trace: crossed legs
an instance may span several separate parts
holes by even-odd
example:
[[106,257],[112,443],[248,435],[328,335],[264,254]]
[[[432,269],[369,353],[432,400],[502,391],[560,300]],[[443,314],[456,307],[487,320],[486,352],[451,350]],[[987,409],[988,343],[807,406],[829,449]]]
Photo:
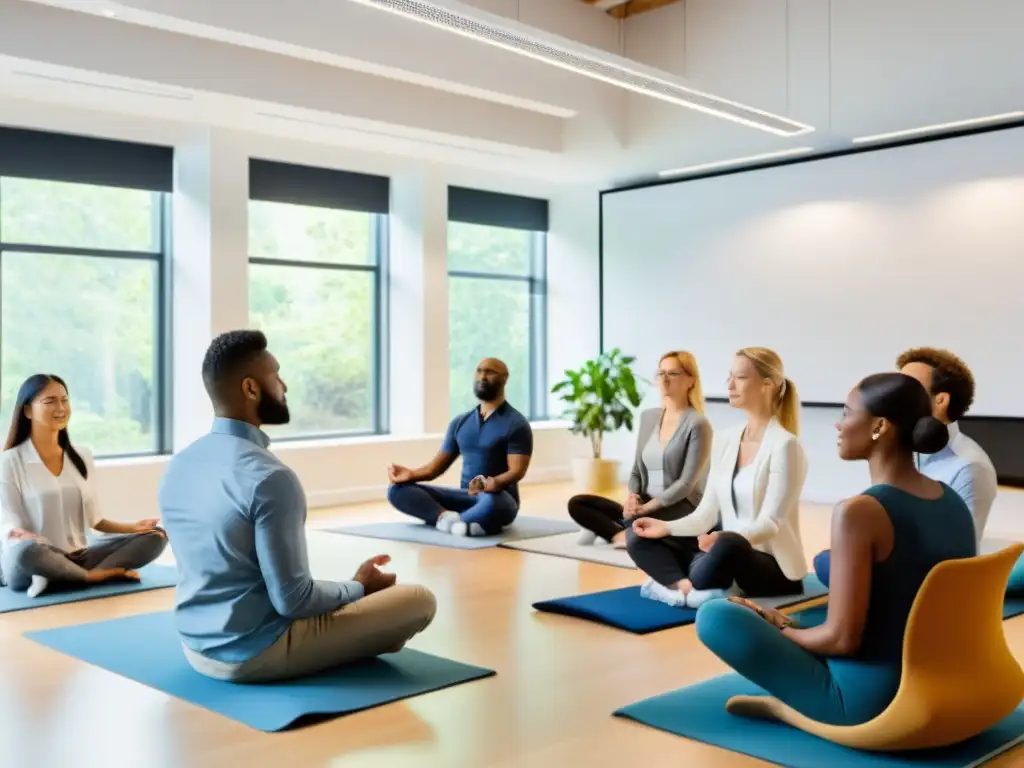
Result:
[[328,614],[294,621],[286,632],[269,648],[250,660],[237,664],[229,664],[210,659],[185,647],[185,656],[195,670],[209,677],[239,683],[259,683],[296,678],[317,673],[323,670],[400,650],[408,640],[428,627],[433,620],[436,610],[436,598],[427,588],[415,585],[395,585],[369,595]]
[[7,542],[2,557],[2,571],[8,586],[16,591],[27,591],[33,584],[33,576],[38,585],[40,578],[49,583],[86,583],[126,576],[125,572],[139,568],[155,560],[167,546],[166,536],[161,532],[106,536],[87,548],[69,553],[49,544],[28,540]]
[[722,531],[709,552],[701,552],[695,538],[670,536],[658,539],[647,539],[628,531],[627,536],[627,550],[638,567],[653,580],[645,587],[646,595],[677,606],[697,607],[706,600],[722,596],[734,586],[751,597],[797,594],[802,590],[801,582],[788,579],[782,572],[776,560],[771,555],[756,550],[745,537],[736,533]]
[[512,495],[505,491],[472,495],[466,490],[416,483],[391,485],[388,490],[388,501],[399,511],[435,526],[441,521],[453,532],[459,532],[454,527],[452,520],[445,521],[441,518],[446,511],[458,515],[460,522],[465,524],[464,535],[494,535],[513,522],[518,513],[518,505]]

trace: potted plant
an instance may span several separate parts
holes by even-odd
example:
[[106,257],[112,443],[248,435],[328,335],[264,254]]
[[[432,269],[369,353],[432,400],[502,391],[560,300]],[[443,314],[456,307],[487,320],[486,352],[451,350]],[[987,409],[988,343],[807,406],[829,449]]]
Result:
[[602,459],[604,435],[625,427],[632,431],[634,409],[640,406],[641,398],[631,366],[636,357],[625,356],[616,348],[588,361],[579,370],[565,370],[565,378],[551,389],[567,405],[563,415],[572,421],[571,433],[584,435],[589,439],[592,451],[591,457],[573,459],[572,465],[574,480],[579,492],[603,495],[613,493],[618,485],[618,462]]

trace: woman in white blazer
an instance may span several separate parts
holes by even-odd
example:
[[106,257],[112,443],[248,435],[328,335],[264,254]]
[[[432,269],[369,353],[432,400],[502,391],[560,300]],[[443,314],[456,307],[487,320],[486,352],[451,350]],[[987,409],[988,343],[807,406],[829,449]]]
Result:
[[[94,483],[95,471],[90,452],[71,444],[67,430],[70,408],[66,384],[57,376],[38,374],[28,378],[19,390],[7,442],[0,456],[0,581],[10,588],[37,596],[52,582],[96,583],[111,580],[140,580],[134,570],[156,559],[167,546],[166,534],[157,527],[157,518],[126,524],[104,519],[98,508]],[[113,535],[89,544],[86,533],[90,529]]]
[[782,361],[775,351],[754,346],[737,352],[728,379],[729,404],[747,413],[747,424],[715,432],[707,487],[700,503],[692,514],[670,523],[647,517],[635,520],[626,546],[636,565],[650,577],[642,589],[643,596],[677,606],[697,607],[707,600],[736,590],[753,597],[799,593],[808,570],[800,534],[798,506],[806,475],[806,456],[797,438],[799,401],[794,384],[785,377]]

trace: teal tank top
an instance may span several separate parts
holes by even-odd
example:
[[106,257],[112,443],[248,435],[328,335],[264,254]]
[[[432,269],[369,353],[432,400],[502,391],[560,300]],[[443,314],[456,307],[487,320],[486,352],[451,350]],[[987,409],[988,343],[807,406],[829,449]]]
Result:
[[943,493],[938,499],[930,500],[920,498],[890,485],[873,486],[864,492],[878,501],[886,511],[894,530],[894,542],[892,552],[886,560],[873,565],[869,606],[861,647],[855,658],[888,662],[901,663],[905,629],[914,600],[924,580],[934,566],[946,560],[973,557],[977,552],[974,524],[969,509],[956,492],[942,483]]

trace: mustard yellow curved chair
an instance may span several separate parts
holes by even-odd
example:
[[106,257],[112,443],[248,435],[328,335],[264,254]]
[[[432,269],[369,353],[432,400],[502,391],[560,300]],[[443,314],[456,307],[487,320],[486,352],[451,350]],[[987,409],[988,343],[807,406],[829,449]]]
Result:
[[837,726],[816,722],[772,697],[735,696],[725,704],[728,712],[749,717],[776,720],[843,746],[866,751],[904,751],[950,746],[979,734],[1008,716],[1024,700],[1024,672],[1012,654],[1005,639],[1002,612],[1004,595],[1010,571],[1024,550],[1024,544],[1018,543],[992,554],[942,562],[930,571],[914,600],[905,633],[901,683],[894,699],[882,713],[866,723],[853,726]]

